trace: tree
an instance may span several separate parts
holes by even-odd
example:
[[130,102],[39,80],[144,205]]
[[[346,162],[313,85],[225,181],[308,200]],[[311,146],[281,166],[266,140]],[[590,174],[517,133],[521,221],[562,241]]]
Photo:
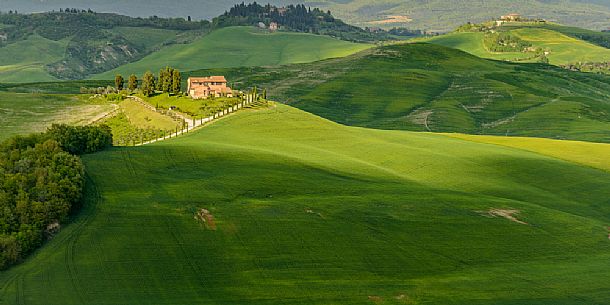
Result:
[[267,98],[267,89],[265,89],[267,88],[263,89],[262,98],[266,100]]
[[182,81],[181,74],[178,69],[174,69],[172,72],[172,86],[171,91],[175,94],[179,94],[181,90],[181,83]]
[[146,96],[150,96],[154,93],[155,89],[155,79],[153,74],[149,71],[144,74],[142,81],[142,93]]
[[130,75],[128,82],[128,88],[130,91],[134,91],[138,86],[137,80],[138,82],[138,80],[136,75],[132,74],[133,75]]
[[124,82],[124,78],[119,74],[118,73],[115,77],[115,86],[118,91],[122,90],[123,88]]

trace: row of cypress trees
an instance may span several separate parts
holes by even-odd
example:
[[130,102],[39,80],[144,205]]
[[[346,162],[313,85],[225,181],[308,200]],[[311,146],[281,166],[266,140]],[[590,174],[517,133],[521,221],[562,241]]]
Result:
[[[127,90],[134,91],[139,88],[145,96],[150,96],[157,91],[168,93],[179,94],[181,91],[181,86],[182,78],[179,70],[168,66],[160,70],[158,76],[155,76],[152,72],[148,71],[142,77],[141,85],[139,85],[137,76],[134,74],[130,75],[127,84]],[[125,81],[122,75],[118,74],[115,78],[115,85],[117,90],[123,90]]]

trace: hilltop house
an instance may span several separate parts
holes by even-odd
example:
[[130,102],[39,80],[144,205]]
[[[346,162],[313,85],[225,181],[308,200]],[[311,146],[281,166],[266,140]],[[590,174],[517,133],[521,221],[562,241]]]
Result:
[[278,23],[274,22],[271,22],[269,26],[269,30],[272,32],[278,31],[279,27]]
[[521,15],[519,14],[511,13],[513,14],[504,15],[506,16],[501,16],[500,20],[502,21],[509,22],[515,22],[521,20]]
[[229,97],[233,97],[233,92],[231,88],[227,86],[227,81],[224,76],[212,76],[208,77],[188,77],[188,86],[187,91],[189,96],[194,99],[205,99],[211,97],[220,97],[224,96]]

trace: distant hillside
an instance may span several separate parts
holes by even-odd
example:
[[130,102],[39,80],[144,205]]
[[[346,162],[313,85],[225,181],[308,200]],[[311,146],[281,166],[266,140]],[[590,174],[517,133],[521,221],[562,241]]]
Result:
[[323,36],[310,34],[283,32],[272,33],[252,27],[230,27],[215,31],[189,44],[183,44],[167,47],[138,61],[101,74],[95,75],[94,79],[113,79],[117,73],[128,75],[133,73],[140,75],[149,70],[156,71],[166,66],[171,66],[184,71],[207,68],[251,66],[267,66],[311,62],[328,58],[343,57],[371,47],[373,45],[352,43]]
[[495,27],[488,27],[480,25],[462,26],[459,31],[423,40],[428,42],[462,50],[480,57],[501,60],[505,60],[517,62],[545,62],[557,65],[569,65],[586,62],[597,63],[603,63],[610,62],[610,33],[595,32],[587,30],[550,24],[533,25],[516,23]]
[[43,81],[58,79],[81,79],[91,74],[103,72],[139,59],[165,46],[173,44],[187,43],[211,30],[210,22],[190,22],[183,19],[135,18],[113,14],[103,14],[90,11],[64,10],[60,12],[30,14],[0,13],[0,59],[0,82],[20,82]]
[[[605,0],[565,0],[561,1],[533,0],[508,1],[504,0],[387,0],[383,1],[367,0],[313,0],[309,1],[291,0],[269,0],[272,5],[282,5],[303,3],[307,5],[329,9],[338,17],[349,23],[365,26],[406,26],[416,29],[425,29],[433,31],[450,31],[467,21],[478,22],[509,13],[515,12],[534,17],[541,17],[571,25],[599,30],[610,28],[610,2]],[[244,2],[240,0],[175,0],[169,5],[167,1],[153,0],[108,1],[104,0],[3,0],[2,11],[15,10],[26,12],[36,12],[57,9],[61,7],[74,7],[105,12],[116,12],[129,15],[146,17],[154,15],[168,17],[182,17],[191,16],[196,19],[210,19],[221,14],[235,4]]]
[[343,124],[384,129],[404,129],[408,130],[481,134],[530,136],[610,142],[610,76],[573,72],[547,65],[506,63],[481,59],[461,51],[430,44],[408,44],[384,47],[344,58],[309,64],[269,68],[203,71],[198,73],[224,73],[243,87],[252,84],[269,88],[269,94],[275,99]]

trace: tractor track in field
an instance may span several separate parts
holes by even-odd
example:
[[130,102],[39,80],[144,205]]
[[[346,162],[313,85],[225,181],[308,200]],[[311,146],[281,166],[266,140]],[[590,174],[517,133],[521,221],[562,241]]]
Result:
[[86,174],[86,182],[90,187],[92,192],[89,197],[93,199],[92,202],[90,213],[83,213],[83,217],[82,221],[78,222],[71,232],[69,236],[66,237],[66,241],[65,262],[67,271],[73,286],[78,296],[79,300],[82,304],[86,304],[85,299],[86,299],[82,288],[78,279],[78,273],[76,268],[74,259],[76,246],[79,239],[82,234],[83,230],[91,221],[98,212],[98,205],[101,198],[100,192],[90,176]]

